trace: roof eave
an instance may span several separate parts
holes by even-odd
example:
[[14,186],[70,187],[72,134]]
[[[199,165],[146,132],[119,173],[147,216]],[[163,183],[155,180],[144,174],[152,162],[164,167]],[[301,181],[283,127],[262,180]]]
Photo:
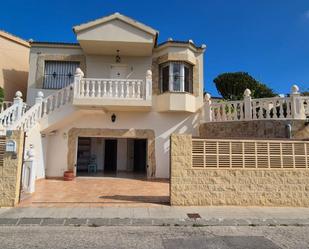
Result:
[[34,42],[30,42],[30,47],[37,47],[54,48],[80,48],[80,47],[79,43],[75,43],[59,42],[48,42],[32,41]]
[[80,32],[104,23],[106,23],[110,21],[118,19],[137,28],[154,36],[158,35],[158,31],[146,25],[136,21],[135,20],[123,15],[119,14],[120,13],[116,13],[111,15],[94,20],[83,24],[74,26],[73,28],[73,32],[76,34]]
[[30,45],[29,42],[26,41],[21,38],[18,37],[5,31],[1,30],[0,31],[0,36],[8,40],[12,41],[21,45],[25,47],[28,47],[29,49]]
[[194,43],[187,41],[166,41],[162,43],[161,43],[156,46],[156,49],[159,50],[163,49],[167,47],[174,46],[181,47],[185,47],[189,48],[195,52],[199,52],[202,53],[206,50],[206,46],[204,45],[200,47],[195,45]]

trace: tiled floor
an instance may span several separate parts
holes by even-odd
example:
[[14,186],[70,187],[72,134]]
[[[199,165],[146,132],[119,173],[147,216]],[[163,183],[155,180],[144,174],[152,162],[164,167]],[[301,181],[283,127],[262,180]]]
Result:
[[68,181],[47,179],[36,181],[36,191],[31,197],[24,200],[18,205],[21,207],[89,207],[112,206],[140,206],[144,207],[169,204],[169,180],[156,180],[134,179],[111,177],[78,177],[73,181]]

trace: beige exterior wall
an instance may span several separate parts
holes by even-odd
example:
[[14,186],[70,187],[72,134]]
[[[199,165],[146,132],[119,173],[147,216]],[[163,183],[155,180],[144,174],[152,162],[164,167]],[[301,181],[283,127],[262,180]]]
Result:
[[[155,49],[152,60],[152,75],[153,79],[152,86],[152,90],[154,95],[154,106],[157,111],[180,111],[181,106],[183,106],[182,111],[194,112],[201,108],[203,104],[203,84],[204,80],[203,73],[203,52],[192,47],[192,45],[184,44],[178,44],[169,43]],[[193,93],[191,98],[185,96],[180,93],[178,98],[177,103],[180,98],[180,102],[184,102],[184,105],[175,103],[175,96],[176,94],[166,95],[166,93],[160,93],[160,85],[159,66],[163,63],[168,61],[185,61],[193,66]],[[179,107],[175,107],[174,103]]]
[[130,42],[148,43],[153,44],[153,35],[148,33],[120,20],[115,19],[100,25],[96,25],[94,26],[78,32],[77,37],[78,40],[102,41],[119,42],[132,43]]
[[193,67],[193,92],[194,96],[198,97],[203,96],[203,52],[199,51],[195,49],[191,48],[191,45],[187,45],[185,44],[181,46],[177,45],[173,44],[168,45],[164,45],[164,47],[155,49],[153,56],[152,62],[153,78],[153,92],[160,95],[159,74],[159,65],[165,62],[170,61],[184,61],[190,63]]
[[4,32],[0,30],[0,87],[4,88],[5,96],[5,100],[12,101],[15,95],[16,91],[21,91],[26,98],[27,86],[27,82],[29,67],[29,43],[18,38]]
[[23,151],[24,133],[20,131],[13,131],[12,135],[6,137],[6,142],[9,140],[15,140],[16,144],[17,153],[16,151],[16,157],[10,153],[4,153],[3,164],[4,165],[0,165],[0,207],[12,207],[16,205],[19,200],[20,190],[20,186],[22,171],[23,155]]
[[192,160],[191,156],[192,146],[191,135],[173,135],[171,137],[171,205],[187,206],[192,205],[226,205],[249,206],[286,206],[309,207],[309,169],[200,169],[192,168]]
[[[115,61],[115,56],[93,55],[86,55],[87,72],[84,77],[93,78],[110,78],[111,68],[112,66],[116,66]],[[147,70],[151,69],[151,56],[121,56],[121,65],[126,66],[128,79],[141,79],[145,80]]]
[[81,66],[86,72],[86,68],[85,57],[81,49],[77,46],[69,46],[65,47],[61,46],[50,47],[42,46],[36,46],[32,45],[30,51],[30,67],[28,79],[27,102],[29,105],[33,105],[38,91],[42,91],[45,97],[53,94],[56,90],[42,89],[43,80],[44,72],[44,60],[72,60],[76,61],[76,60],[81,62]]
[[160,112],[173,111],[184,112],[184,111],[193,113],[197,111],[199,108],[198,104],[195,96],[189,93],[178,93],[166,92],[154,97],[154,107],[155,105],[157,111]]
[[[171,60],[183,60],[193,65],[193,94],[191,98],[186,98],[187,105],[191,107],[175,111],[183,111],[196,112],[203,104],[203,50],[195,48],[189,44],[164,45],[164,49],[159,47],[154,50],[152,55],[148,56],[129,56],[121,55],[121,65],[127,67],[127,75],[128,79],[140,79],[145,80],[147,70],[152,70],[152,91],[154,98],[153,107],[159,111],[173,111],[173,107],[169,108],[169,103],[174,100],[169,98],[157,99],[155,97],[160,94],[159,89],[159,64]],[[47,45],[35,44],[31,47],[30,56],[30,68],[28,84],[28,102],[31,106],[33,104],[38,91],[42,91],[42,85],[44,73],[44,60],[59,60],[80,61],[82,70],[87,78],[111,78],[111,67],[115,65],[115,55],[100,55],[102,51],[98,50],[98,54],[86,54],[79,46],[65,45]],[[55,90],[51,90],[43,89],[45,97],[55,92]],[[162,110],[162,105],[157,107],[156,104],[163,101],[165,102],[166,110]]]
[[[170,113],[146,112],[114,112],[117,120],[113,123],[111,119],[112,112],[105,113],[100,110],[72,110],[72,113],[67,113],[66,118],[57,114],[47,116],[46,120],[41,120],[41,127],[43,127],[44,123],[49,122],[45,129],[41,128],[41,134],[38,129],[32,131],[38,136],[29,136],[26,140],[26,149],[29,144],[34,144],[34,148],[37,156],[46,154],[46,157],[38,162],[37,169],[37,174],[39,178],[45,177],[44,171],[47,177],[55,177],[62,176],[64,171],[72,168],[76,161],[76,154],[73,143],[68,141],[70,138],[70,130],[82,130],[92,136],[97,136],[91,131],[98,131],[97,135],[101,137],[120,137],[120,133],[123,138],[135,138],[133,137],[147,138],[143,131],[153,131],[154,136],[153,140],[154,152],[147,156],[151,156],[155,171],[151,175],[152,177],[163,178],[168,178],[170,174],[169,170],[170,166],[169,162],[170,144],[169,140],[172,133],[189,134],[198,135],[198,124],[200,117],[200,113],[188,114],[190,113]],[[142,135],[135,132],[142,131]],[[74,153],[69,152],[70,148]]]

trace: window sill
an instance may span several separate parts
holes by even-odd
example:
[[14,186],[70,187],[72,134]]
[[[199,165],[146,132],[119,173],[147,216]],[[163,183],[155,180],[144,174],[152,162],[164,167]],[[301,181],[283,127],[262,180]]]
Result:
[[186,94],[194,96],[194,94],[190,92],[182,91],[164,91],[166,92],[161,92],[157,95],[172,94]]

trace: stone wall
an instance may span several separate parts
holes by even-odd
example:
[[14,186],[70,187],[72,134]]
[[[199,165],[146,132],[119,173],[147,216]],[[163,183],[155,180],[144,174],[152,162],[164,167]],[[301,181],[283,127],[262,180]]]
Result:
[[173,134],[171,137],[171,181],[170,189],[171,199],[171,205],[187,206],[192,205],[226,205],[249,206],[284,206],[309,207],[309,169],[200,169],[192,168],[192,161],[191,157],[192,143],[190,135],[177,135]]
[[0,165],[0,207],[12,207],[16,205],[19,201],[20,189],[21,175],[22,169],[23,155],[24,133],[20,131],[13,131],[11,135],[7,135],[6,142],[9,140],[14,140],[16,143],[16,155],[9,153],[5,152],[3,158],[3,164]]
[[286,126],[291,123],[292,131],[292,138],[303,139],[309,140],[309,125],[306,126],[306,121],[302,120],[256,120],[254,121],[240,121],[218,122],[204,123],[199,126],[200,137],[203,138],[213,139],[234,138],[287,138],[287,131]]

